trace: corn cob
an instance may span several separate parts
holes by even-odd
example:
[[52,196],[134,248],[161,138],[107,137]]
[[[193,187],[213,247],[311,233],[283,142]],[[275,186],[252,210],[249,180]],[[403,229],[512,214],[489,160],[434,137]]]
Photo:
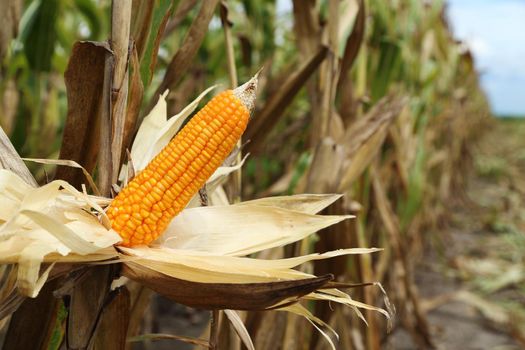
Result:
[[172,219],[180,212],[231,152],[247,126],[251,109],[254,103],[257,78],[255,77],[247,83],[235,89],[222,92],[207,103],[151,162],[126,185],[110,204],[107,213],[113,228],[123,239],[121,246],[147,245],[162,234]]

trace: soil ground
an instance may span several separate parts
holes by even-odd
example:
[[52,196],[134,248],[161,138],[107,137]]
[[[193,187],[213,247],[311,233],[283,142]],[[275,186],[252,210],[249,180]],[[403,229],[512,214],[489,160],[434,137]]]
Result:
[[[474,148],[473,153],[476,169],[469,177],[465,191],[466,197],[453,206],[451,223],[445,228],[437,232],[421,264],[416,267],[416,280],[423,303],[429,310],[427,315],[436,348],[449,350],[524,349],[523,337],[525,325],[523,317],[525,302],[525,264],[523,246],[525,239],[524,221],[525,141],[525,121],[499,120]],[[389,339],[385,349],[417,349],[409,334],[399,328]]]

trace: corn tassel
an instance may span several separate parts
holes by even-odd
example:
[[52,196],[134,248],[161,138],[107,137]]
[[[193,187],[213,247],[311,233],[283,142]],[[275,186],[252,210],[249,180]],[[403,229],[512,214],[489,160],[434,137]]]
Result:
[[222,92],[207,103],[151,162],[127,184],[113,200],[107,211],[112,227],[122,238],[122,246],[147,245],[163,233],[170,222],[187,204],[231,152],[247,126],[251,109],[254,103],[257,81],[256,77],[236,89]]

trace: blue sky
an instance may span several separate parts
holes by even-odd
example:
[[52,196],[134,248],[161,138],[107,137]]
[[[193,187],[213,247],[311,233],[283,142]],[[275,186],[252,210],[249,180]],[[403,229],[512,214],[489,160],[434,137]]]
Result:
[[525,0],[448,0],[448,15],[456,37],[466,42],[474,53],[477,68],[482,74],[482,84],[489,97],[494,113],[499,114],[525,115]]

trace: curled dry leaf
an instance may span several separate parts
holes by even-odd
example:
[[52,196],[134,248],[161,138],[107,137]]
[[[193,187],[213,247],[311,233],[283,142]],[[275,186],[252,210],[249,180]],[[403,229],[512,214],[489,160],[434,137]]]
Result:
[[241,318],[237,312],[233,310],[224,310],[224,312],[239,337],[243,342],[243,343],[248,350],[255,350],[254,345],[249,333],[244,324]]

